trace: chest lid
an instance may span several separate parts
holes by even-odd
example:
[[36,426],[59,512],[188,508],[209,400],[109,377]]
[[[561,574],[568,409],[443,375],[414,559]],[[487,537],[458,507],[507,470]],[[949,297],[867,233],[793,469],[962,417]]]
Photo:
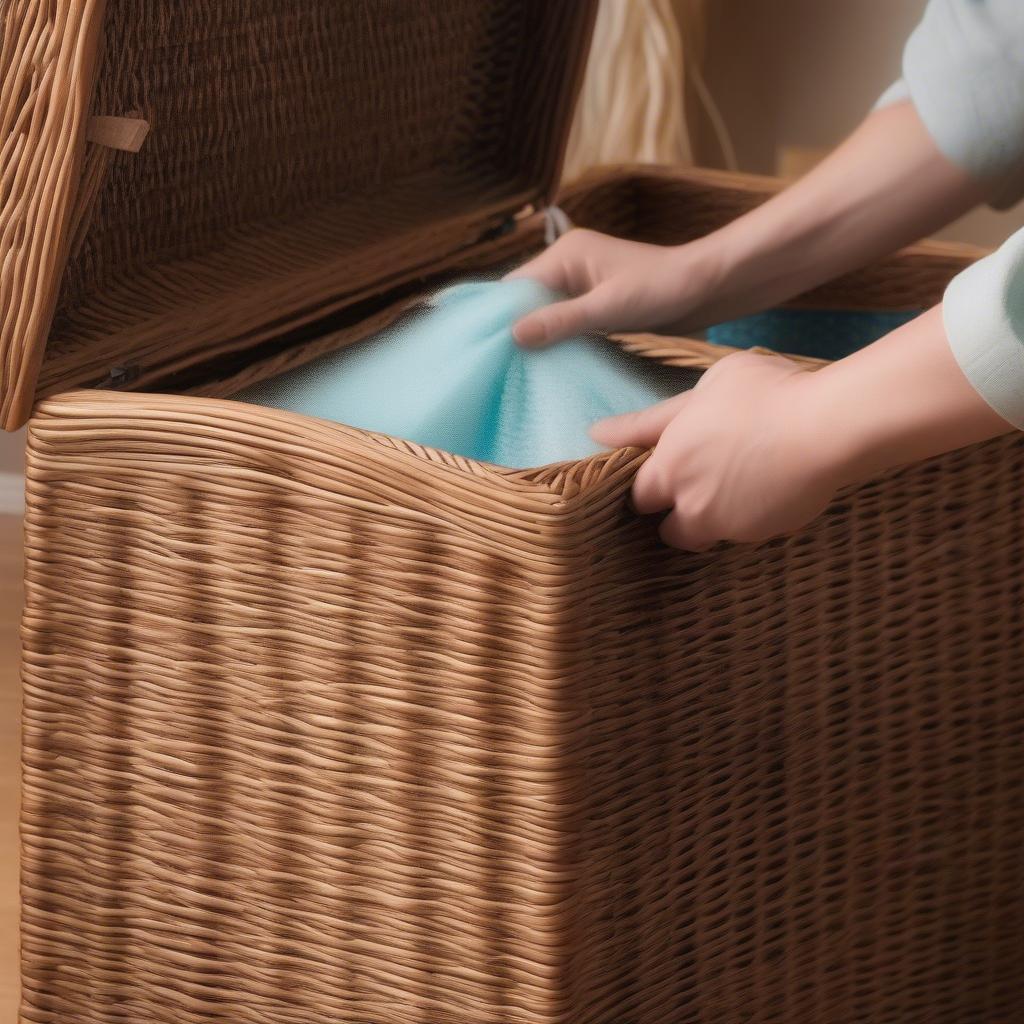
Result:
[[239,351],[417,276],[481,238],[527,203],[543,203],[555,189],[597,0],[11,0],[7,1],[0,60],[0,424],[11,430],[25,422],[37,397],[138,372],[170,374],[226,351]]

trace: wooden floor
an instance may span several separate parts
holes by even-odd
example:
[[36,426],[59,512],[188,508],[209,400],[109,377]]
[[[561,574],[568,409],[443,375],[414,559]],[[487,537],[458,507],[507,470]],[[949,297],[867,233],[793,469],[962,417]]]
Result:
[[13,517],[0,516],[0,1024],[12,1024],[17,1018],[18,980],[18,825],[20,688],[18,666],[18,625],[21,607],[21,522]]

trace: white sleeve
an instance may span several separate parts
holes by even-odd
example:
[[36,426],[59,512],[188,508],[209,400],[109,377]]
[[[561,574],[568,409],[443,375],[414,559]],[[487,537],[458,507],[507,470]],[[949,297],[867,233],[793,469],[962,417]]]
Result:
[[1005,208],[1024,196],[1024,0],[931,0],[921,21],[906,45],[903,61],[903,87],[943,155],[986,186],[991,204]]
[[944,325],[953,354],[968,380],[994,410],[1017,429],[1024,429],[1024,228],[1008,239],[999,250],[969,267],[952,281],[945,294],[943,306]]
[[899,102],[910,99],[910,95],[909,88],[905,80],[901,78],[886,89],[876,102],[873,109],[881,109]]

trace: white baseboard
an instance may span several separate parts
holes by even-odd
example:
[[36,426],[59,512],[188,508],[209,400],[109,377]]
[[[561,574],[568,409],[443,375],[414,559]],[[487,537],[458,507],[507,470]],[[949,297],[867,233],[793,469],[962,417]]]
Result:
[[22,515],[24,511],[24,495],[25,479],[21,474],[0,472],[0,515]]

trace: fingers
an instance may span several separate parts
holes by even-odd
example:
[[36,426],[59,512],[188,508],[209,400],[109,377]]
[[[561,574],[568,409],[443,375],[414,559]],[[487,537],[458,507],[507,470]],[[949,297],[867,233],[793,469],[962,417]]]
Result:
[[576,228],[534,259],[506,275],[505,280],[527,278],[536,281],[552,292],[569,296],[563,301],[551,304],[524,317],[514,326],[513,333],[517,342],[524,347],[539,347],[559,341],[578,333],[584,333],[606,326],[600,322],[609,298],[600,284],[596,284],[585,271],[585,258],[593,233]]
[[722,538],[716,534],[703,502],[695,503],[693,494],[687,490],[680,491],[671,473],[666,471],[656,452],[641,468],[635,479],[632,492],[632,505],[639,515],[649,515],[666,512],[659,528],[659,536],[664,543],[674,548],[694,552],[706,551]]
[[524,278],[536,281],[555,292],[569,292],[569,267],[567,259],[560,247],[556,245],[548,249],[533,259],[505,275],[503,280],[512,280]]
[[610,448],[623,447],[652,447],[656,445],[666,427],[680,411],[690,396],[685,392],[640,411],[599,420],[590,427],[590,435],[596,442]]
[[540,347],[562,340],[576,334],[586,333],[595,329],[597,325],[597,312],[600,307],[596,289],[581,296],[555,303],[537,310],[518,321],[513,328],[513,334],[517,342],[525,348]]
[[701,552],[711,548],[716,540],[697,519],[684,516],[678,509],[674,509],[664,519],[659,528],[659,536],[665,544],[684,551]]
[[634,483],[632,500],[635,510],[643,516],[668,511],[659,527],[659,536],[665,544],[678,549],[694,552],[706,551],[720,539],[710,528],[706,516],[698,512],[686,510],[685,506],[679,503],[679,496],[674,490],[669,480],[663,475],[654,459],[650,459],[641,469]]
[[660,464],[656,458],[650,458],[641,467],[634,481],[631,498],[635,511],[642,515],[649,515],[673,508],[675,497],[672,482],[661,470]]

